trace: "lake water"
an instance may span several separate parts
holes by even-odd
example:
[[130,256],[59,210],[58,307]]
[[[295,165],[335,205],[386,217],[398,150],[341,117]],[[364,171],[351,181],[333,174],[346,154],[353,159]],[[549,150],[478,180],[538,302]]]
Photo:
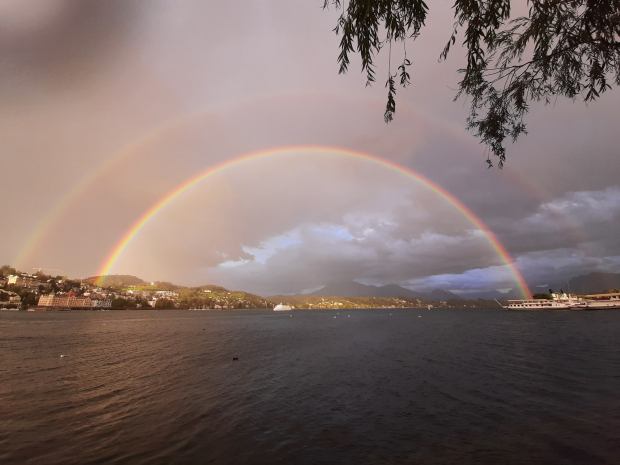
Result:
[[0,463],[68,464],[73,463],[346,463],[352,464],[517,463],[620,463],[620,311],[582,312],[507,312],[499,310],[447,310],[375,309],[367,310],[268,312],[264,311],[0,312]]

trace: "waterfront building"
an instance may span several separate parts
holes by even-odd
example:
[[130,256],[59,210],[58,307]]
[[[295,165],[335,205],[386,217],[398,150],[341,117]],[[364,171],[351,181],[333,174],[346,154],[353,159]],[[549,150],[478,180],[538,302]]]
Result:
[[44,295],[40,297],[38,305],[40,306],[58,308],[91,308],[92,306],[91,299],[87,297],[83,297],[63,295],[59,296],[55,295]]
[[112,300],[108,299],[93,299],[95,300],[91,300],[91,306],[94,308],[110,308],[112,305]]

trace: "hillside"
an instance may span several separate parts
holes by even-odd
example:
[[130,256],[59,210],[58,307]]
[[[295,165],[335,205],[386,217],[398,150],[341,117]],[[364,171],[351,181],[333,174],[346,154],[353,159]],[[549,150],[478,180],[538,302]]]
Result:
[[262,309],[273,308],[274,304],[268,300],[256,295],[241,291],[231,291],[223,287],[210,285],[188,288],[184,288],[178,291],[179,297],[179,304],[183,307],[191,308],[232,309]]
[[[100,284],[102,287],[121,288],[119,289],[129,288],[146,291],[176,291],[187,288],[185,286],[176,285],[172,283],[163,281],[147,282],[133,275],[106,275]],[[95,276],[83,279],[84,283],[94,284],[99,280],[100,276]]]
[[[132,286],[137,285],[144,284],[143,280],[135,276],[131,275],[106,275],[102,281],[101,285],[105,287],[117,287]],[[93,284],[99,280],[101,276],[94,276],[92,277],[86,278],[82,281]]]

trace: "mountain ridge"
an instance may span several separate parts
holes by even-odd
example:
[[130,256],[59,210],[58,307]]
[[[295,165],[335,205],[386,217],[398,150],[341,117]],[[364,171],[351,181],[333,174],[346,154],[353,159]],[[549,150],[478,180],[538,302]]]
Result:
[[385,298],[394,298],[401,297],[433,301],[440,300],[448,300],[452,299],[459,300],[463,300],[463,298],[454,293],[440,289],[436,289],[430,292],[416,292],[396,284],[389,284],[381,286],[367,285],[354,281],[331,282],[320,289],[309,294],[315,296],[326,296],[345,297],[345,296]]
[[[313,296],[396,298],[400,297],[430,301],[493,299],[503,300],[523,298],[518,288],[514,288],[506,292],[502,292],[495,290],[481,291],[459,294],[450,291],[439,289],[435,289],[429,292],[413,291],[396,284],[389,284],[381,286],[368,285],[353,281],[340,281],[327,284],[320,289],[309,294],[302,294]],[[569,291],[576,294],[587,294],[602,293],[614,289],[620,289],[620,273],[593,272],[588,274],[574,277],[564,283],[552,283],[543,287],[531,288],[532,293],[541,292],[546,293],[549,289]],[[105,275],[102,286],[120,286],[124,287],[141,285],[149,283],[136,276],[118,274],[120,275]],[[168,290],[183,289],[187,286],[178,286],[171,283],[156,281],[157,285]],[[94,284],[101,276],[92,276],[83,280]],[[220,287],[214,285],[210,287]]]

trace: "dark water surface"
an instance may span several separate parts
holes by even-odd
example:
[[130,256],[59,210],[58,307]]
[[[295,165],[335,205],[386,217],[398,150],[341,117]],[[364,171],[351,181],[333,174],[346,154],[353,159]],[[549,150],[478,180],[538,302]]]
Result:
[[620,311],[582,312],[509,312],[494,310],[345,310],[272,313],[261,311],[134,311],[38,313],[30,312],[0,312],[0,463],[91,463],[384,463],[388,464],[479,463],[620,463]]

